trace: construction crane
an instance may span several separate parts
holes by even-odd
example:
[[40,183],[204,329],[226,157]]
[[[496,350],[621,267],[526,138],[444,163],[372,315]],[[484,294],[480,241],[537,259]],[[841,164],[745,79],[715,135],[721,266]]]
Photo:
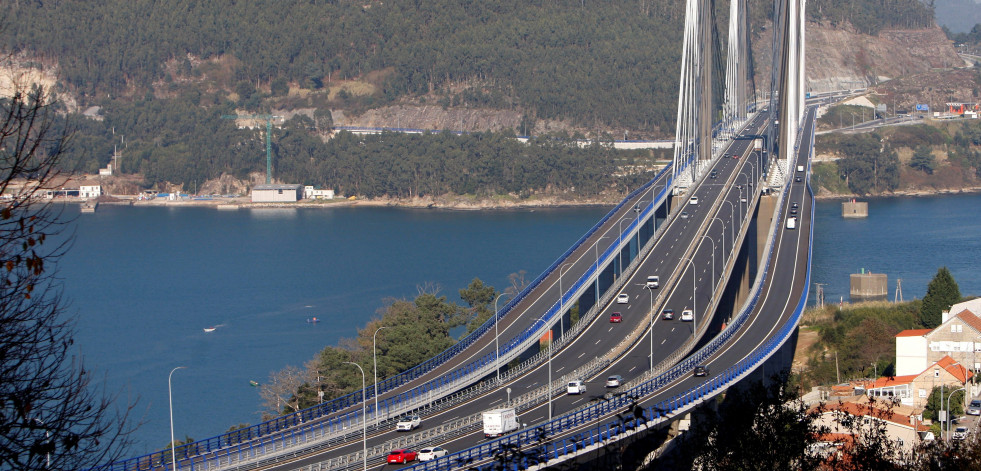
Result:
[[272,119],[284,119],[280,116],[267,114],[260,114],[258,115],[222,115],[222,119],[262,119],[266,120],[267,126],[267,130],[265,139],[266,143],[266,184],[271,184],[271,137]]

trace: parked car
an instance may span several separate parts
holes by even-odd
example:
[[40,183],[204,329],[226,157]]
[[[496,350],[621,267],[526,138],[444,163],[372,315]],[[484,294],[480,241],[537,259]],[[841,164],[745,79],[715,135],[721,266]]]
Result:
[[616,302],[619,304],[628,304],[630,299],[628,294],[624,293],[620,293],[617,298]]
[[622,320],[622,316],[620,312],[613,312],[610,316],[610,323],[620,323]]
[[693,322],[693,316],[693,311],[688,309],[686,309],[682,311],[681,317],[681,321]]
[[428,461],[439,458],[448,454],[447,450],[441,447],[437,446],[422,448],[419,452],[417,456],[420,461]]
[[606,383],[606,387],[611,388],[619,387],[622,383],[623,379],[621,375],[612,375],[608,377]]
[[951,437],[955,440],[964,440],[967,438],[967,434],[968,430],[966,426],[959,426],[955,428],[955,429]]
[[396,431],[410,431],[420,426],[421,424],[421,418],[417,415],[410,415],[402,417],[397,423],[396,426]]
[[582,394],[586,392],[586,386],[584,382],[580,380],[573,380],[568,383],[567,388],[567,394],[574,395]]
[[709,372],[708,366],[702,365],[700,365],[695,367],[694,372],[694,376],[699,377],[707,376]]
[[417,452],[413,451],[409,449],[397,449],[390,452],[387,457],[387,463],[392,464],[402,464],[407,463],[413,461],[417,459]]
[[663,309],[662,312],[662,319],[667,320],[672,320],[674,317],[674,313],[673,309]]
[[971,401],[969,406],[967,410],[967,414],[972,415],[981,415],[981,400],[975,399]]

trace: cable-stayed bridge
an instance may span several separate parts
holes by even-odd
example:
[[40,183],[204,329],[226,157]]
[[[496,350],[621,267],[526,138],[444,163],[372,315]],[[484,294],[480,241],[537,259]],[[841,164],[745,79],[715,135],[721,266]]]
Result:
[[[441,445],[453,453],[413,467],[431,469],[480,469],[548,467],[572,460],[616,464],[626,447],[642,448],[656,459],[650,440],[665,440],[672,424],[696,407],[750,376],[764,376],[790,364],[797,325],[807,297],[813,203],[806,176],[813,145],[814,113],[804,104],[804,0],[775,0],[773,69],[768,103],[754,100],[746,0],[731,2],[723,98],[713,99],[714,25],[712,1],[687,0],[676,136],[672,163],[648,183],[634,191],[482,327],[455,346],[411,370],[325,404],[263,424],[176,448],[176,464],[167,451],[108,465],[108,469],[351,469],[383,467],[390,449]],[[480,412],[502,407],[516,408],[522,428],[495,440],[484,440]],[[396,434],[394,420],[407,413],[422,415],[424,424],[415,432]],[[569,380],[585,380],[587,394],[566,395]],[[623,385],[607,390],[604,384],[608,375],[622,375]],[[648,276],[658,276],[658,288],[647,288]],[[693,376],[696,366],[707,369],[705,376]],[[616,311],[623,322],[608,321]]]

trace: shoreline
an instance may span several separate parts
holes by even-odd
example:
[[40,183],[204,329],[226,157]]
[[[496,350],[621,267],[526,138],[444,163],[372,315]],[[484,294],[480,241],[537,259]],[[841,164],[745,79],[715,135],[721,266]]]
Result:
[[[116,197],[111,196],[98,198],[98,205],[158,206],[179,207],[212,207],[222,210],[278,208],[300,208],[363,207],[386,207],[410,209],[427,209],[460,211],[515,210],[612,206],[620,201],[619,196],[614,199],[608,198],[586,198],[578,200],[567,200],[559,198],[545,198],[532,200],[470,199],[465,197],[427,198],[416,198],[408,200],[398,200],[389,198],[363,199],[303,200],[296,202],[266,203],[253,203],[249,197],[224,198],[201,200],[138,200],[136,196],[123,195]],[[981,187],[968,187],[956,189],[915,190],[900,191],[877,195],[831,194],[818,194],[813,197],[818,201],[830,201],[856,199],[864,200],[885,198],[926,197],[968,194],[981,194]],[[68,200],[56,199],[55,202],[85,204],[88,200]]]

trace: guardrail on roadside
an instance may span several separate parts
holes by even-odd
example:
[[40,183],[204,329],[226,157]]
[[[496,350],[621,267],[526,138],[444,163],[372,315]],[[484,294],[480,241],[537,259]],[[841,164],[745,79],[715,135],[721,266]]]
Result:
[[[196,457],[237,446],[317,420],[321,420],[333,413],[361,403],[363,399],[374,398],[374,387],[365,391],[358,391],[290,415],[283,416],[260,424],[177,447],[174,452],[178,457],[178,465],[182,461],[193,462]],[[505,316],[560,265],[628,202],[636,196],[646,191],[664,174],[671,169],[670,163],[647,183],[633,191],[609,212],[550,266],[493,316],[472,333],[440,354],[407,371],[378,383],[378,394],[392,390],[429,372],[468,347],[493,328],[494,324]],[[487,365],[487,355],[485,357],[453,372],[400,395],[394,399],[379,400],[379,410],[383,404],[390,411],[392,402],[431,400],[434,393],[440,394],[453,384],[460,382],[464,377],[474,377],[476,369]],[[136,470],[151,469],[169,462],[170,456],[169,449],[106,465],[104,469],[117,470]],[[630,240],[621,234],[620,243],[607,249],[602,256],[567,292],[572,292],[581,287],[583,279],[591,277],[623,243]],[[330,429],[344,429],[356,421],[360,410],[346,416],[337,418],[324,426]],[[502,346],[502,351],[510,352],[521,343],[513,340]],[[653,200],[641,213],[644,219],[656,208]],[[637,221],[630,222],[625,233],[632,235],[637,228]],[[561,301],[548,311],[547,319],[551,319]],[[527,341],[527,331],[521,337]],[[662,189],[661,198],[666,191]],[[670,177],[666,187],[670,186]],[[372,411],[373,417],[378,412]]]
[[[634,404],[632,397],[642,397],[674,380],[682,374],[688,374],[694,366],[716,351],[724,342],[715,342],[721,337],[730,337],[737,330],[736,323],[730,326],[712,342],[701,349],[693,357],[701,357],[698,362],[688,360],[655,378],[632,389],[626,394],[556,419],[533,430],[527,430],[429,462],[413,466],[413,470],[440,470],[466,466],[481,469],[473,464],[499,455],[506,450],[529,446],[533,448],[517,456],[523,466],[529,466],[550,461],[611,439],[618,439],[617,435],[632,434],[668,420],[669,416],[686,410],[750,374],[758,365],[770,357],[790,336],[796,328],[806,304],[810,277],[813,228],[813,221],[810,227],[807,266],[803,293],[791,317],[774,336],[741,361],[696,387],[641,410],[640,416],[600,424],[575,436],[551,441],[547,440],[555,431],[583,425]],[[758,302],[766,276],[764,271],[754,284],[754,295],[737,317],[740,326]],[[782,230],[777,216],[771,224],[770,248],[766,251],[767,266],[773,255],[777,231]],[[308,469],[336,469],[330,464],[325,462]],[[789,186],[788,182],[778,207],[782,208]],[[815,210],[811,205],[811,222]],[[809,185],[806,190],[814,197]]]

